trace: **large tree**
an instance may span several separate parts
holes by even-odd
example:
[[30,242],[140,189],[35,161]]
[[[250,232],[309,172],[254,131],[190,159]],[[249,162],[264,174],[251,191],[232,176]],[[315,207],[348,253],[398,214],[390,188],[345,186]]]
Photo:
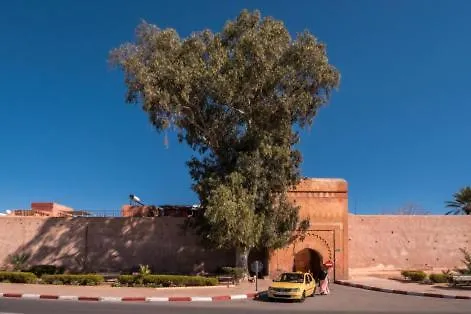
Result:
[[287,191],[300,181],[301,153],[294,147],[299,141],[299,133],[294,129],[310,126],[319,108],[328,102],[331,91],[339,85],[339,73],[328,61],[326,47],[307,31],[299,34],[293,39],[282,22],[269,17],[262,19],[258,11],[250,12],[243,10],[235,20],[227,22],[220,33],[205,30],[181,39],[174,29],[162,29],[144,22],[137,27],[136,42],[124,44],[111,52],[110,60],[124,71],[127,88],[127,103],[140,103],[158,132],[172,127],[177,131],[179,140],[188,144],[196,153],[188,163],[191,176],[194,181],[193,188],[198,195],[202,206],[202,214],[195,221],[197,229],[205,241],[219,248],[231,248],[237,251],[236,265],[246,268],[249,250],[256,247],[277,248],[284,246],[292,239],[293,231],[306,228],[307,222],[299,219],[298,208],[287,200]]
[[471,215],[471,186],[466,186],[459,191],[453,194],[454,200],[446,202],[446,206],[452,209],[445,213],[448,215],[452,214],[457,215],[463,214],[464,215]]

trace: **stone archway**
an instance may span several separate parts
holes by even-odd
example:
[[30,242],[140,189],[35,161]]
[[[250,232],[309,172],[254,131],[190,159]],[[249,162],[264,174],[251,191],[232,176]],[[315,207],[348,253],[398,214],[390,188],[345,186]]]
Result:
[[323,262],[323,258],[321,254],[317,251],[309,248],[305,248],[297,252],[294,256],[293,267],[293,271],[310,272],[313,274],[314,278],[318,278],[319,274],[321,270],[321,266]]
[[270,252],[269,261],[269,275],[274,278],[281,272],[292,271],[294,256],[303,249],[315,249],[322,257],[324,262],[329,260],[333,262],[332,279],[348,279],[348,216],[348,185],[346,181],[341,179],[304,179],[294,188],[288,192],[288,199],[300,208],[299,213],[300,218],[308,218],[310,221],[310,230],[304,235],[287,247]]

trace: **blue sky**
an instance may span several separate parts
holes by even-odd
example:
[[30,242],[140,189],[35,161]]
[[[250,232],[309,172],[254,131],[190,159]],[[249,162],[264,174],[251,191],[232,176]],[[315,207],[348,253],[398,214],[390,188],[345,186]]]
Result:
[[311,177],[339,177],[348,180],[350,188],[350,211],[365,214],[394,209],[412,202],[436,213],[444,213],[444,202],[461,187],[471,183],[471,88],[471,43],[469,36],[471,29],[471,2],[467,1],[270,1],[173,1],[165,4],[161,1],[4,1],[0,3],[0,176],[0,209],[28,208],[31,201],[55,201],[78,209],[101,210],[119,209],[130,193],[135,193],[148,203],[190,204],[196,202],[196,196],[190,189],[191,182],[184,163],[193,153],[170,136],[170,146],[166,149],[162,136],[156,133],[139,107],[124,104],[123,73],[109,68],[107,61],[108,50],[133,39],[134,28],[142,18],[161,27],[173,27],[184,37],[194,30],[208,28],[217,31],[244,8],[261,10],[262,14],[283,20],[292,34],[308,29],[327,45],[331,62],[341,71],[342,81],[329,106],[321,110],[311,130],[303,133],[300,146],[304,156],[303,175]]

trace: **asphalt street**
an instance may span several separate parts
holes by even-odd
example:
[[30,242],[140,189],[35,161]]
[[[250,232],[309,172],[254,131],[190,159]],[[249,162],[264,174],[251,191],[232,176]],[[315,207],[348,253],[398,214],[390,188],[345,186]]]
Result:
[[277,312],[284,313],[288,312],[305,313],[379,313],[383,314],[390,313],[451,313],[471,313],[471,300],[462,300],[442,299],[390,294],[334,285],[331,290],[333,294],[326,296],[317,296],[308,299],[303,303],[254,301],[250,300],[244,301],[226,301],[209,303],[201,302],[181,303],[177,302],[169,303],[116,303],[94,302],[83,302],[48,300],[0,299],[0,314],[6,313],[25,314],[44,314],[57,313],[80,314],[84,313],[119,314],[137,313],[142,314],[152,313],[171,314],[181,314],[185,313],[200,314],[220,314],[256,313],[260,314]]

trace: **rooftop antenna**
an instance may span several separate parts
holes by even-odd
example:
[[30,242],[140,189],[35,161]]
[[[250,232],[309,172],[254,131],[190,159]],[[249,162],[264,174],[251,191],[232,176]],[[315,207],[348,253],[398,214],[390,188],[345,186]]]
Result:
[[141,200],[140,198],[133,194],[130,194],[129,197],[130,201],[130,205],[135,205],[133,206],[139,205],[144,206],[144,204]]

